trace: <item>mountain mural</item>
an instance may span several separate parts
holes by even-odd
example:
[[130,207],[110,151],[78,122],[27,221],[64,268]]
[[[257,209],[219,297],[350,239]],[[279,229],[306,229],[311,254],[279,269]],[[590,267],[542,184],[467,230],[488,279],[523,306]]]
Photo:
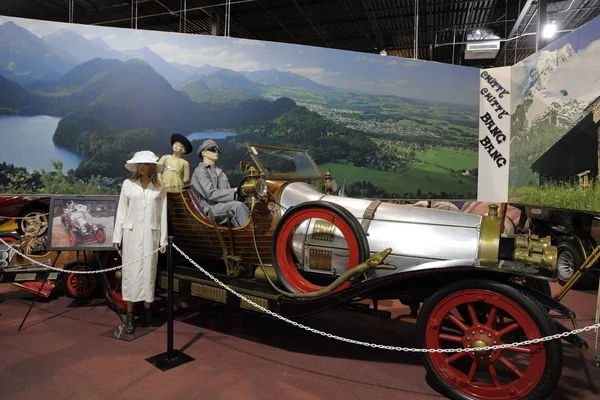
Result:
[[68,53],[82,62],[88,61],[95,58],[116,59],[120,59],[120,53],[110,48],[105,42],[98,38],[94,40],[90,40],[79,34],[69,29],[62,29],[42,37],[42,39],[51,45]]
[[[519,96],[521,100],[514,110],[512,118],[511,149],[515,167],[528,166],[552,146],[582,118],[584,110],[600,93],[600,81],[584,79],[574,71],[584,71],[597,53],[596,48],[600,49],[600,43],[594,43],[583,51],[575,52],[571,44],[567,43],[563,46],[553,51],[544,50],[525,60],[514,67],[517,76],[523,76],[522,80],[512,87],[521,89]],[[585,88],[580,81],[585,81]]]
[[83,62],[96,58],[113,59],[124,61],[132,59],[138,59],[146,61],[152,68],[166,79],[172,84],[178,83],[187,79],[191,74],[166,61],[147,47],[135,50],[117,51],[110,48],[105,42],[98,38],[88,39],[72,30],[64,29],[43,37],[43,40],[55,47],[60,49]]
[[196,102],[206,102],[219,103],[236,102],[259,98],[264,89],[264,85],[248,79],[244,74],[231,70],[221,68],[207,75],[201,74],[196,74],[193,79],[180,86],[181,90],[188,94],[191,99]]
[[280,71],[276,69],[271,69],[267,70],[263,70],[247,72],[243,72],[244,76],[253,81],[266,85],[282,87],[293,87],[309,89],[313,90],[330,91],[331,88],[317,83],[303,76],[287,71]]
[[0,74],[9,79],[23,85],[39,80],[52,80],[65,73],[79,63],[75,57],[48,43],[13,22],[6,22],[0,26]]
[[[0,42],[0,134],[6,139],[22,130],[24,141],[14,141],[0,149],[0,157],[8,161],[0,173],[8,178],[0,184],[0,191],[16,192],[35,187],[47,193],[113,191],[127,173],[122,164],[135,151],[146,148],[161,155],[171,153],[169,136],[178,131],[194,141],[212,137],[226,150],[219,160],[225,170],[240,178],[239,161],[246,158],[244,143],[249,142],[308,149],[317,160],[347,181],[350,194],[355,180],[374,180],[368,191],[364,191],[364,182],[357,184],[362,196],[404,196],[413,193],[426,193],[428,197],[473,196],[477,178],[467,178],[459,171],[476,168],[477,128],[476,92],[453,96],[459,103],[423,98],[432,86],[430,79],[419,78],[420,68],[402,68],[401,63],[381,63],[381,58],[316,48],[305,51],[291,45],[240,41],[231,38],[168,34],[0,17]],[[451,75],[450,86],[462,79],[461,88],[472,86],[478,79],[476,72]],[[17,172],[26,174],[32,184],[26,188],[10,182],[21,182]],[[186,156],[192,168],[200,162],[194,153]],[[38,147],[32,151],[21,142],[32,140]],[[318,83],[302,73],[319,73]],[[451,186],[442,191],[437,188],[442,181]],[[24,161],[21,153],[36,162]],[[433,63],[429,70],[443,68]]]

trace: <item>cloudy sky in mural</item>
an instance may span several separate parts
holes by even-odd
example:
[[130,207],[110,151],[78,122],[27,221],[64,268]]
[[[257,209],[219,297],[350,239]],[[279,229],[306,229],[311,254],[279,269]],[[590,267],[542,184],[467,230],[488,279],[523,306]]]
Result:
[[[477,88],[473,84],[473,75],[477,73],[476,69],[415,60],[353,52],[295,45],[218,37],[112,28],[72,24],[63,26],[89,39],[100,38],[114,50],[132,50],[147,47],[167,61],[196,66],[209,65],[241,71],[264,70],[274,68],[299,74],[324,85],[378,94],[473,105],[478,103]],[[57,32],[57,24],[42,21],[10,18],[15,22],[40,37]],[[0,16],[0,24],[6,22],[8,18]],[[453,79],[443,79],[449,72]]]

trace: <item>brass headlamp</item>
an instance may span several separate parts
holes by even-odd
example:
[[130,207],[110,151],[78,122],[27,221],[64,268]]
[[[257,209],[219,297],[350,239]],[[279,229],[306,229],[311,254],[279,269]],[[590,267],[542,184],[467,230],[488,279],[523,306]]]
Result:
[[515,245],[513,253],[513,260],[529,264],[534,264],[554,270],[557,268],[557,248],[551,245],[551,237],[548,236],[541,238],[538,235],[528,234],[515,238]]
[[337,191],[338,189],[338,185],[337,181],[333,177],[332,173],[330,169],[327,169],[323,178],[321,182],[321,187],[320,185],[321,192],[325,193],[326,194],[331,194]]
[[[530,233],[526,234],[521,234],[513,238],[502,238],[502,247],[511,249],[510,260],[530,265],[534,265],[552,270],[555,270],[557,266],[557,248],[551,245],[551,240],[550,236],[541,238],[539,236]],[[481,265],[492,267],[497,266],[500,258],[501,237],[503,228],[503,217],[499,215],[497,205],[491,204],[487,215],[482,217],[481,231],[479,245],[479,258]],[[508,259],[505,254],[502,259]]]
[[240,184],[238,189],[244,197],[254,197],[260,199],[264,198],[267,193],[267,186],[265,180],[260,176],[259,172],[253,165],[249,165],[246,170],[247,171],[247,175]]

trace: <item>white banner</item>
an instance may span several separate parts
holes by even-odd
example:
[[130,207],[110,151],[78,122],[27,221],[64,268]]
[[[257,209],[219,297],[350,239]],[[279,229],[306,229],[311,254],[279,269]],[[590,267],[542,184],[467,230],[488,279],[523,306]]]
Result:
[[499,67],[480,71],[480,93],[478,160],[478,191],[477,200],[484,202],[508,202],[509,163],[510,149],[510,130],[511,126],[510,103],[511,67]]

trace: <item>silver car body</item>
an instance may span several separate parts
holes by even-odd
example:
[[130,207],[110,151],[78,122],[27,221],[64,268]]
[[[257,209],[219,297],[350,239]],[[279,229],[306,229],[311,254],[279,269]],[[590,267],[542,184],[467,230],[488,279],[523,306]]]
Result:
[[[366,233],[371,254],[379,252],[389,247],[393,250],[385,262],[396,266],[397,270],[371,270],[372,276],[377,277],[392,273],[457,266],[478,266],[479,241],[483,217],[477,215],[388,203],[380,203],[374,211],[368,210],[373,201],[366,199],[359,199],[323,194],[305,182],[294,182],[285,186],[280,198],[282,210],[310,201],[324,201],[339,204],[354,215]],[[348,263],[348,254],[346,242],[340,231],[336,227],[333,240],[322,240],[319,235],[312,235],[319,221],[310,220],[304,222],[295,232],[293,242],[293,250],[306,271],[339,275],[346,270]],[[310,259],[319,254],[318,249],[334,249],[330,269],[314,268],[318,261]],[[370,218],[365,218],[365,212],[370,213]]]

